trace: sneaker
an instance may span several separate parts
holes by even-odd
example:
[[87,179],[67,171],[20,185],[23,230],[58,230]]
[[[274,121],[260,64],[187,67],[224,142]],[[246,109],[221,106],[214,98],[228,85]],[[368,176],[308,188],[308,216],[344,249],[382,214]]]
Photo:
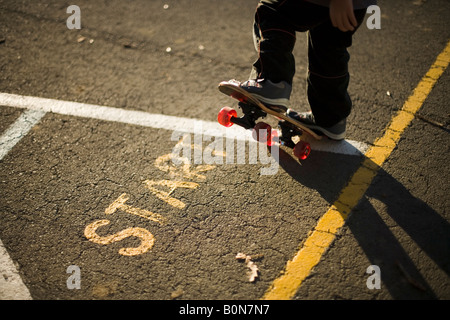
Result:
[[289,100],[292,89],[291,85],[284,81],[278,83],[274,83],[270,80],[258,79],[256,80],[249,80],[244,82],[240,84],[240,87],[250,93],[256,98],[265,104],[278,111],[285,112],[287,111],[289,104]]
[[288,116],[300,122],[307,127],[311,129],[318,134],[325,135],[331,139],[336,140],[344,140],[346,133],[346,119],[342,120],[336,124],[330,127],[322,127],[316,124],[312,112],[299,113],[290,109],[286,112]]

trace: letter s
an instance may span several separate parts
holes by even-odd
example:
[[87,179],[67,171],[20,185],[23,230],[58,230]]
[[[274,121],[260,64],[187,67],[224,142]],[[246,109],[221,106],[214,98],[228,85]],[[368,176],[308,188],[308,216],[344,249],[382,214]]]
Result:
[[118,253],[125,256],[133,256],[145,253],[153,247],[155,241],[154,237],[148,230],[141,228],[129,228],[108,236],[99,236],[96,232],[97,229],[102,226],[108,225],[111,222],[108,220],[98,220],[88,225],[85,229],[84,233],[87,239],[95,243],[105,245],[120,241],[128,237],[134,236],[140,238],[141,242],[140,246],[133,248],[121,248]]

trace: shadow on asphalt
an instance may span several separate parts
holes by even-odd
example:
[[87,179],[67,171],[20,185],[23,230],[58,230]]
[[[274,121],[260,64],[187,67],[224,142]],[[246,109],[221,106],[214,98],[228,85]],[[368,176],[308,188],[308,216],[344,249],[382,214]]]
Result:
[[[393,299],[439,299],[421,273],[421,262],[415,257],[414,261],[404,249],[405,242],[401,243],[391,230],[394,226],[386,224],[386,217],[382,217],[373,204],[384,206],[383,212],[387,213],[395,222],[440,269],[450,276],[450,224],[437,212],[424,202],[414,196],[398,181],[380,167],[370,162],[371,167],[377,168],[377,174],[366,192],[348,217],[346,223],[370,262],[380,267],[383,285],[389,292]],[[339,155],[323,153],[301,164],[292,156],[280,147],[279,154],[279,164],[290,176],[303,185],[317,190],[330,205],[335,203],[344,185],[331,181],[329,175],[333,170],[345,170],[351,178],[352,170],[358,168],[366,157],[351,157]],[[354,169],[349,169],[349,161]],[[335,204],[341,212],[339,204]],[[342,157],[348,158],[342,162]]]

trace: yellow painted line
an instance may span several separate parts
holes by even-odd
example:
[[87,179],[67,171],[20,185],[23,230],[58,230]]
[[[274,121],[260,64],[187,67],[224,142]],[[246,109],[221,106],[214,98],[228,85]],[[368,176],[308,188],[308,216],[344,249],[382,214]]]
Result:
[[344,225],[352,209],[356,206],[371,184],[379,169],[395,148],[402,134],[414,118],[415,113],[420,109],[430,92],[449,64],[450,60],[450,41],[423,78],[400,110],[393,118],[385,130],[384,135],[376,140],[374,144],[365,154],[365,159],[348,184],[342,191],[338,199],[321,218],[314,229],[308,236],[292,260],[288,261],[282,274],[274,280],[262,299],[267,300],[287,300],[293,298],[304,280],[319,262],[322,256],[333,242],[339,229]]

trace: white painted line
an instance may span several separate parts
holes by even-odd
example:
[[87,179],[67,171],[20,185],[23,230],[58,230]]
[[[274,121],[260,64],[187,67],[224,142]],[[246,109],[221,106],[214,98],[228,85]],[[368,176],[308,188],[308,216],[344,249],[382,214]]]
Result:
[[311,137],[307,135],[302,139],[310,143],[312,148],[316,151],[320,151],[346,155],[361,156],[368,150],[369,146],[368,144],[362,142],[351,140],[334,141],[327,139],[323,139],[318,141]]
[[[140,111],[126,110],[117,108],[74,102],[4,93],[0,93],[0,105],[54,113],[123,123],[167,130],[199,134],[198,128],[202,128],[201,134],[208,136],[213,136],[217,137],[221,136],[238,140],[252,141],[251,132],[236,126],[229,128],[225,128],[216,122],[206,121],[195,119],[149,113]],[[349,140],[345,140],[341,142],[327,141],[310,141],[312,149],[320,151],[351,155],[361,155],[367,150],[368,146],[364,143]]]
[[[24,284],[14,264],[0,239],[0,300],[28,300],[32,299],[28,289]],[[0,160],[18,143],[45,114],[45,111],[35,110],[26,110],[4,133],[0,138]]]
[[2,160],[5,155],[30,131],[35,124],[39,122],[46,112],[39,110],[27,110],[21,114],[21,115],[0,137],[0,160]]
[[140,111],[128,110],[110,107],[74,102],[43,98],[3,93],[0,93],[0,105],[37,110],[65,115],[95,119],[129,124],[160,129],[190,133],[194,133],[198,128],[202,128],[204,135],[213,136],[242,136],[243,131],[238,128],[225,128],[218,123],[188,118],[149,113]]
[[0,300],[31,300],[32,298],[28,289],[24,284],[15,266],[1,240],[0,241]]

